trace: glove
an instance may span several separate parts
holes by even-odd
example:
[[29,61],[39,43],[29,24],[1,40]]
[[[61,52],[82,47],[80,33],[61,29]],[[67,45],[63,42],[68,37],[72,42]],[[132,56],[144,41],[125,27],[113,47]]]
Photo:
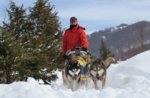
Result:
[[82,47],[82,50],[86,52],[87,52],[87,48]]

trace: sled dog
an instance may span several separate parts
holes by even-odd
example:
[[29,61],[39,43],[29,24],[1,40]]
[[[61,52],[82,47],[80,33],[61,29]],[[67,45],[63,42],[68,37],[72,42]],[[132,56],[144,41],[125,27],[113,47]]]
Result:
[[105,61],[101,60],[98,60],[98,59],[94,61],[93,62],[90,67],[90,74],[92,78],[93,82],[95,86],[95,89],[100,89],[104,88],[106,80],[107,69],[109,68],[110,64],[111,64],[116,61],[115,60],[113,57],[108,57]]

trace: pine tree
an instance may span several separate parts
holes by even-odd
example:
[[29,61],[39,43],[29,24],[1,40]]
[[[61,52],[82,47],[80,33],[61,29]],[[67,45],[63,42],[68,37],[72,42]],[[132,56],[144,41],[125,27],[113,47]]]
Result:
[[[60,30],[60,24],[58,19],[57,12],[53,10],[54,8],[54,6],[51,6],[49,2],[48,4],[48,0],[37,0],[37,1],[34,7],[29,10],[31,11],[30,18],[31,22],[33,25],[32,24],[33,29],[32,30],[33,34],[36,34],[34,35],[33,36],[33,43],[35,40],[35,45],[37,42],[38,46],[38,49],[40,49],[45,53],[48,55],[51,55],[49,59],[50,59],[50,61],[55,58],[55,54],[57,54],[60,47],[61,34],[62,34]],[[42,48],[39,48],[40,47]]]
[[100,56],[101,60],[105,60],[109,57],[114,57],[114,53],[113,55],[111,52],[107,47],[105,42],[104,41],[104,40],[101,41],[100,50],[99,48],[100,52]]
[[16,77],[17,74],[18,76],[18,71],[17,69],[20,64],[19,63],[22,58],[22,55],[25,53],[20,40],[16,40],[16,36],[15,36],[11,33],[6,30],[7,29],[2,28],[2,37],[0,41],[0,56],[1,68],[0,66],[1,74],[1,79],[3,79],[3,81],[1,82],[6,83],[10,83],[18,79],[19,81],[19,77]]
[[26,11],[23,7],[23,5],[19,7],[20,6],[16,6],[14,2],[10,2],[9,10],[8,8],[7,11],[9,17],[8,18],[10,19],[7,19],[11,21],[7,22],[9,23],[3,22],[5,28],[7,28],[7,31],[14,34],[16,37],[16,39],[23,35],[26,31],[26,24],[27,26],[26,20],[26,16],[25,11]]
[[[54,6],[51,6],[50,3],[49,4],[47,0],[37,0],[37,1],[34,6],[30,10],[29,20],[31,24],[31,28],[30,30],[32,37],[30,40],[30,41],[26,46],[27,49],[31,49],[28,51],[33,54],[34,54],[35,58],[39,58],[38,59],[37,61],[39,62],[38,64],[40,67],[40,69],[46,69],[47,72],[50,72],[55,69],[60,65],[60,57],[61,36],[62,34],[60,30],[60,24],[58,19],[57,12],[53,10],[54,8]],[[36,77],[34,78],[38,78],[41,77],[41,74],[38,74],[40,75],[35,75]],[[41,73],[44,71],[42,70],[40,70]],[[44,76],[44,77],[46,76],[42,74]]]
[[51,75],[52,71],[58,68],[61,63],[60,55],[61,39],[61,34],[62,36],[60,24],[58,19],[57,12],[53,10],[55,8],[49,4],[47,0],[38,0],[32,8],[30,8],[30,12],[27,16],[26,11],[23,7],[23,5],[21,6],[16,6],[14,2],[11,2],[10,5],[9,9],[7,10],[9,18],[9,19],[8,23],[3,22],[4,24],[1,29],[2,34],[0,40],[0,63],[2,64],[0,67],[0,81],[2,80],[3,83],[10,83],[14,81],[22,80],[26,80],[28,76],[29,77],[33,77],[36,79],[42,79],[46,81],[50,73],[50,80],[56,79],[56,75]]
[[0,57],[1,57],[1,61],[3,66],[2,67],[3,73],[3,77],[6,77],[3,82],[6,83],[10,83],[14,81],[20,80],[24,80],[23,79],[24,76],[21,76],[20,71],[25,68],[21,68],[21,62],[25,59],[24,56],[25,55],[27,55],[26,51],[22,42],[22,36],[25,35],[25,34],[27,30],[26,26],[27,26],[25,13],[25,9],[23,9],[23,5],[21,6],[16,6],[14,2],[10,2],[10,5],[8,10],[7,8],[8,18],[8,22],[3,22],[3,25],[1,29],[2,34],[1,37],[1,49],[2,53]]
[[30,21],[31,19],[33,26],[32,24],[33,28],[33,32],[36,33],[42,32],[42,34],[47,35],[49,36],[50,34],[53,38],[54,34],[56,34],[60,29],[60,24],[58,19],[57,12],[52,9],[54,9],[54,5],[53,7],[49,2],[48,4],[48,0],[37,0],[37,2],[36,2],[34,7],[30,9],[31,14],[30,15]]

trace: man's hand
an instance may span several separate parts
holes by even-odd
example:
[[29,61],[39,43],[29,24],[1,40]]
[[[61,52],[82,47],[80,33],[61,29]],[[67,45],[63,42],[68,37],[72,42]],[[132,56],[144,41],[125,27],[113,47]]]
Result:
[[69,58],[68,57],[65,53],[63,56],[63,57],[65,60]]
[[86,52],[87,52],[87,48],[82,47],[82,50]]

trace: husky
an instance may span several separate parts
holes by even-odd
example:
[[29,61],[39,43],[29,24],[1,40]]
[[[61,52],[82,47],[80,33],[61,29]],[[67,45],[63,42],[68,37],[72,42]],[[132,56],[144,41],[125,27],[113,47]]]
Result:
[[66,68],[64,68],[62,72],[63,80],[64,85],[67,86],[67,87],[72,89],[73,91],[78,89],[79,85],[80,75],[80,68],[78,64],[78,63],[75,62],[74,64],[74,62],[66,61],[67,63]]
[[115,61],[116,60],[112,57],[108,57],[105,61],[102,60],[98,60],[98,59],[94,61],[93,62],[90,67],[90,74],[92,78],[93,82],[95,86],[95,89],[103,89],[105,85],[106,79],[107,69],[109,68],[110,64],[114,63]]
[[68,62],[67,67],[63,70],[62,74],[63,78],[63,82],[65,86],[68,86],[66,87],[72,89],[72,91],[74,91],[80,88],[87,89],[92,88],[95,86],[91,85],[93,83],[90,73],[89,75],[90,71],[88,67],[89,66],[83,67],[78,63],[74,63],[74,64]]
[[87,76],[85,79],[84,75],[85,77],[87,73],[86,74],[87,70],[87,66],[90,61],[90,59],[88,58],[90,58],[87,54],[87,52],[81,51],[78,49],[74,51],[69,51],[65,54],[67,54],[69,58],[65,62],[66,67],[64,68],[62,72],[63,80],[64,85],[67,86],[67,87],[72,89],[73,91],[78,89],[83,85],[85,84]]

